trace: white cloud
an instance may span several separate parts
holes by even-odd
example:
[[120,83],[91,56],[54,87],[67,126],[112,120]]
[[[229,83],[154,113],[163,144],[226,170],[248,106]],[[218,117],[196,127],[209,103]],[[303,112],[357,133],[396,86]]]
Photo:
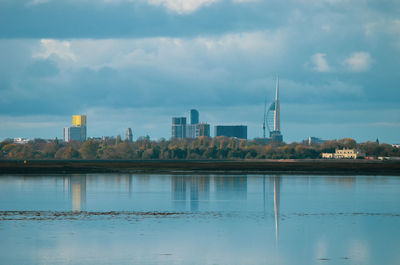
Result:
[[231,0],[235,3],[246,3],[257,2],[260,0]]
[[67,41],[62,41],[51,39],[41,39],[40,41],[41,51],[34,53],[32,57],[35,58],[41,58],[46,59],[53,55],[59,57],[60,59],[67,60],[76,61],[76,57],[72,50],[71,49],[71,43]]
[[157,5],[161,5],[165,7],[170,10],[174,11],[181,14],[190,13],[194,11],[203,6],[206,6],[216,2],[220,0],[148,0],[150,4]]
[[316,53],[311,57],[311,61],[313,65],[312,69],[315,71],[320,72],[327,72],[331,71],[331,69],[326,59],[326,54],[324,53]]
[[350,71],[357,72],[362,72],[366,71],[370,69],[372,63],[372,59],[370,54],[367,52],[354,52],[356,53],[352,53],[349,57],[344,60],[344,64]]
[[[187,14],[191,13],[204,6],[208,6],[222,0],[146,0],[149,4],[158,6],[162,6],[171,11],[175,12],[179,14]],[[133,2],[137,0],[101,0],[105,3],[114,3],[129,2]],[[234,3],[246,3],[257,2],[261,0],[230,0]],[[36,1],[49,1],[47,0],[33,0]]]
[[271,64],[284,56],[288,42],[288,33],[284,31],[256,31],[258,32],[238,33],[228,34],[216,37],[178,38],[154,38],[132,39],[75,39],[66,43],[47,40],[44,45],[41,41],[41,50],[33,56],[46,58],[53,54],[69,60],[64,60],[63,64],[73,64],[73,67],[85,67],[96,69],[103,67],[111,67],[115,69],[127,68],[134,66],[146,66],[153,65],[157,68],[166,68],[170,71],[177,69],[184,72],[190,68],[211,70],[217,68],[233,67],[237,63],[251,65],[255,63],[268,60]]

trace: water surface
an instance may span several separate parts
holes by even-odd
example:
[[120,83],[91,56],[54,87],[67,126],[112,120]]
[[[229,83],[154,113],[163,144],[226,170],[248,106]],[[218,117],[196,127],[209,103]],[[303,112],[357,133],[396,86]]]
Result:
[[0,264],[400,264],[400,178],[387,176],[350,176],[238,175],[148,175],[85,174],[81,175],[44,175],[36,176],[8,175],[0,176]]

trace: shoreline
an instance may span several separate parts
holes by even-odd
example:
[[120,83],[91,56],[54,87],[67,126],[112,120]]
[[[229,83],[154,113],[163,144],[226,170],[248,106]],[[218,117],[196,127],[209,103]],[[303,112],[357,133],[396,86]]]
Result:
[[400,161],[345,160],[303,159],[299,160],[287,159],[289,160],[25,160],[0,160],[0,175],[9,174],[63,174],[108,173],[162,173],[185,174],[195,173],[222,174],[318,174],[356,175],[360,174],[367,175],[393,175],[400,176]]

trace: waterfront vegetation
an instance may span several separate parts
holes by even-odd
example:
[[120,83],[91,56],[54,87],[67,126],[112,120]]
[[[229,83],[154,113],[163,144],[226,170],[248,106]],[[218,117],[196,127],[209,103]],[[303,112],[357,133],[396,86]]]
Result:
[[366,154],[367,157],[400,157],[400,149],[384,143],[370,142],[358,143],[353,139],[348,138],[328,141],[321,144],[293,143],[266,144],[259,140],[245,140],[223,137],[214,138],[202,137],[198,139],[168,140],[151,141],[148,137],[141,137],[135,142],[122,141],[119,136],[115,139],[99,140],[90,140],[83,142],[74,142],[66,143],[56,140],[50,142],[40,139],[36,139],[25,144],[17,144],[7,140],[0,143],[0,159],[7,159],[180,159],[184,160],[197,159],[312,159],[321,158],[321,152],[335,152],[335,148],[355,148]]

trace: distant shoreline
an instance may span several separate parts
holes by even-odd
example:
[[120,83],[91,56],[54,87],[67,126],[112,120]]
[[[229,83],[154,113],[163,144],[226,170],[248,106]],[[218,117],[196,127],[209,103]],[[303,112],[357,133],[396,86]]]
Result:
[[400,161],[380,161],[358,160],[333,160],[311,159],[295,160],[286,160],[27,160],[26,163],[22,160],[0,160],[0,175],[9,174],[59,174],[112,173],[168,173],[172,174],[199,173],[238,174],[323,174],[356,175],[360,174],[371,175],[396,175],[400,176]]

